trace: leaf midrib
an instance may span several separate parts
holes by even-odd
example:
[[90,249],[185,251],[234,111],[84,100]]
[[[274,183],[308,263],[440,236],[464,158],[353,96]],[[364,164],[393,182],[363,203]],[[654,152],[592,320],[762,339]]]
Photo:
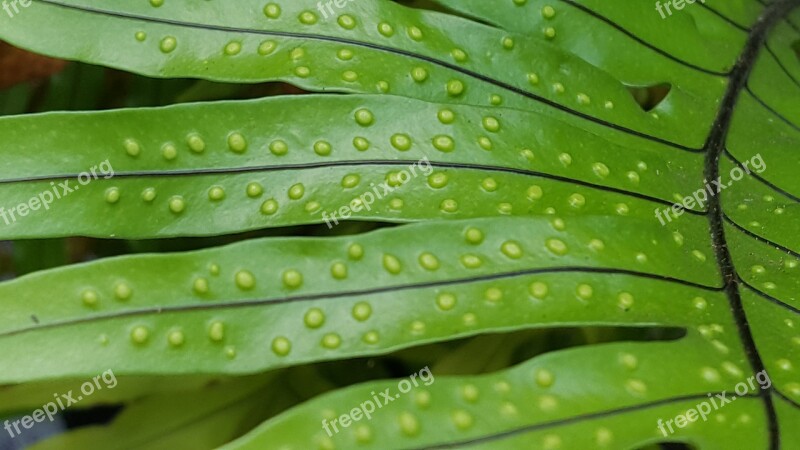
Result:
[[[536,424],[528,425],[492,435],[421,447],[409,448],[405,450],[437,450],[455,448],[461,448],[465,446],[479,444],[508,438],[518,435],[587,421],[650,409],[675,403],[696,400],[707,400],[710,395],[724,395],[726,391],[709,393],[691,394],[621,407],[609,410],[594,412]],[[742,398],[751,398],[758,396],[751,394],[745,394]]]
[[[795,7],[800,4],[799,0],[780,0],[770,5],[753,26],[743,50],[732,72],[731,79],[706,143],[705,180],[717,180],[720,172],[720,159],[725,150],[735,108],[742,93],[747,87],[748,80],[759,55],[766,43],[769,31]],[[732,312],[747,357],[753,373],[758,373],[766,370],[749,325],[739,289],[740,279],[735,268],[725,235],[724,224],[724,211],[722,207],[721,198],[717,195],[710,198],[708,210],[709,223],[715,255],[718,264]],[[775,388],[771,386],[767,389],[762,389],[759,393],[766,411],[769,433],[768,449],[775,450],[781,449],[779,423],[772,395]]]
[[[213,175],[232,175],[252,173],[342,167],[377,166],[405,166],[416,164],[419,160],[342,160],[338,161],[273,165],[275,164],[233,167],[223,167],[165,170],[155,170],[115,172],[114,179],[137,178],[156,178]],[[619,194],[661,204],[667,206],[672,206],[673,202],[637,192],[554,174],[538,171],[494,165],[465,163],[428,161],[431,166],[442,169],[460,169],[513,174],[553,180]],[[7,184],[46,181],[54,181],[78,178],[79,173],[65,173],[56,175],[45,175],[0,179],[0,185]],[[704,215],[708,212],[689,209],[684,209],[687,213],[700,216]]]
[[405,284],[347,291],[331,292],[261,299],[240,300],[235,302],[224,301],[172,306],[159,306],[106,313],[79,318],[39,324],[0,333],[0,338],[9,337],[31,332],[114,319],[169,313],[217,310],[218,309],[234,309],[320,300],[327,300],[410,290],[469,284],[541,274],[568,273],[581,273],[619,275],[658,280],[687,286],[711,292],[720,292],[724,287],[709,286],[690,281],[652,273],[623,269],[577,266],[556,267],[529,269],[444,280]]
[[[725,150],[725,142],[730,128],[733,110],[741,92],[747,89],[747,80],[768,32],[778,21],[784,19],[793,8],[800,4],[800,0],[781,0],[768,6],[766,12],[758,19],[749,36],[745,48],[732,72],[732,80],[721,103],[720,111],[715,121],[705,146],[706,153],[705,174],[707,179],[717,179],[719,172],[719,159]],[[725,239],[723,212],[719,196],[712,196],[709,205],[709,224],[714,246],[715,255],[723,277],[724,288],[747,356],[754,373],[765,369],[751,332],[743,306],[737,283],[743,282],[738,277]],[[535,424],[501,433],[496,433],[458,442],[451,442],[426,446],[414,450],[452,448],[494,441],[515,435],[550,428],[555,426],[645,409],[651,406],[667,404],[698,398],[706,398],[707,394],[667,398],[653,402],[578,416],[542,424]],[[769,450],[780,450],[780,438],[777,414],[772,396],[774,394],[796,407],[800,406],[773,386],[762,390],[757,395],[762,401],[766,410],[769,430]]]

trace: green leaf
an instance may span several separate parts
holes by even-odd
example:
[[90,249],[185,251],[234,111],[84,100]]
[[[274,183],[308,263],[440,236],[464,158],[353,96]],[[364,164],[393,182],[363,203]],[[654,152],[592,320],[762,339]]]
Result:
[[[606,214],[618,210],[644,218],[657,206],[669,206],[675,193],[694,181],[691,175],[702,169],[702,156],[626,137],[618,144],[559,121],[520,110],[433,104],[402,98],[307,96],[245,102],[205,104],[85,114],[57,113],[0,120],[0,132],[10,137],[0,149],[7,163],[0,170],[0,194],[7,205],[0,219],[0,236],[11,238],[76,234],[94,236],[135,238],[217,234],[300,223],[336,223],[330,216],[363,195],[374,197],[371,209],[350,207],[355,218],[392,221],[541,214],[553,208],[561,214]],[[10,208],[35,197],[51,203],[22,217]],[[37,158],[14,151],[22,145],[36,148]],[[538,128],[534,140],[519,122]],[[578,158],[575,148],[583,148],[593,156]],[[294,131],[287,131],[285,123],[303,123]],[[323,107],[325,115],[313,113]],[[46,214],[51,220],[36,220]]]
[[[693,296],[718,296],[718,272],[709,256],[712,251],[701,220],[672,232],[650,219],[588,217],[567,219],[485,219],[462,222],[421,224],[373,232],[361,238],[260,240],[246,242],[212,250],[172,255],[130,256],[36,274],[0,285],[0,297],[16,293],[16,301],[6,309],[0,327],[0,337],[11,349],[0,360],[19,361],[46,342],[49,357],[34,365],[18,364],[0,373],[0,384],[68,376],[87,376],[112,366],[118,375],[139,374],[243,373],[305,362],[384,352],[401,347],[482,332],[535,326],[530,315],[505,315],[506,300],[521,308],[563,295],[586,305],[596,295],[609,298],[610,306],[637,297],[633,285],[645,292],[653,285],[670,285],[667,298],[685,289],[685,305],[652,304],[657,308],[675,308],[674,315],[689,309]],[[584,321],[636,321],[636,316],[622,306],[587,312]],[[556,316],[546,308],[539,315],[542,325],[554,320],[580,320],[569,307]],[[71,362],[54,356],[62,354],[78,340],[88,353]],[[611,276],[627,279],[631,286],[625,295],[603,281]],[[622,226],[638,230],[635,236],[618,232]],[[612,291],[594,294],[595,282]],[[389,325],[402,318],[403,326],[390,332]],[[705,245],[687,249],[682,239]],[[47,300],[59,295],[66,300],[55,305]],[[654,319],[643,311],[642,322]],[[551,306],[560,310],[567,306],[557,302]]]
[[[322,362],[378,355],[479,335],[491,336],[431,366],[460,376],[441,376],[375,412],[373,419],[329,435],[323,427],[399,381],[373,381],[336,390],[280,413],[223,448],[639,448],[670,440],[705,449],[798,447],[800,435],[793,425],[800,417],[800,299],[799,182],[796,176],[800,128],[797,0],[765,4],[751,0],[694,2],[662,19],[649,3],[589,0],[487,2],[438,0],[449,13],[402,6],[390,1],[353,2],[326,21],[313,2],[153,2],[112,6],[93,0],[34,2],[0,32],[4,40],[42,53],[132,71],[146,76],[242,83],[286,81],[317,94],[92,113],[53,113],[0,119],[0,196],[8,209],[104,161],[116,176],[92,181],[40,213],[0,227],[3,238],[27,238],[78,235],[133,238],[205,236],[325,222],[322,214],[350,206],[356,221],[399,224],[382,230],[336,237],[247,239],[225,247],[173,254],[132,255],[35,273],[0,285],[1,317],[0,398],[25,393],[8,411],[36,401],[29,386],[58,386],[111,368],[132,386],[106,399],[128,401],[156,380],[200,382]],[[515,330],[580,327],[589,335],[582,347],[544,352],[509,368],[510,353],[490,350]],[[140,422],[156,435],[162,425],[144,419],[155,408],[177,411],[193,402],[171,406],[172,384],[107,429],[86,432],[112,440]],[[745,386],[738,399],[671,435],[659,429],[698,404]],[[598,327],[628,327],[649,336],[646,342],[604,341],[590,334]],[[353,200],[386,180],[397,188],[366,210]],[[395,183],[399,171],[422,160],[428,162],[405,183]],[[678,217],[669,212],[673,201],[688,203],[695,203]],[[164,443],[187,442],[180,432]],[[204,430],[199,417],[186,430]],[[215,425],[230,431],[229,416]],[[80,39],[62,38],[81,29]],[[471,350],[474,361],[460,363]]]
[[46,440],[32,447],[38,450],[72,448],[92,449],[127,448],[169,449],[184,446],[195,448],[213,448],[239,436],[245,430],[269,416],[268,410],[277,402],[282,402],[282,393],[274,389],[274,375],[250,378],[208,387],[204,389],[185,393],[154,396],[135,402],[116,417],[111,425],[87,427],[74,432]]
[[[708,399],[706,392],[715,392],[698,376],[687,379],[686,375],[691,366],[685,366],[668,355],[686,351],[692,353],[692,342],[678,348],[672,344],[615,344],[564,351],[539,358],[506,371],[480,377],[436,377],[428,384],[417,378],[417,386],[407,380],[410,390],[398,380],[374,382],[327,394],[265,423],[252,433],[222,448],[228,449],[293,448],[445,448],[474,446],[480,448],[631,448],[661,441],[664,437],[656,425],[659,419],[672,418]],[[681,430],[669,440],[687,442],[709,449],[737,448],[743,442],[754,443],[767,442],[766,430],[758,425],[765,420],[763,409],[756,398],[747,397],[724,406],[705,422],[700,420]],[[362,414],[360,421],[336,428],[330,423],[355,408],[370,409],[370,401],[374,410],[371,421]],[[688,391],[676,391],[671,383],[647,383],[648,378],[664,380],[679,378],[693,384]],[[669,358],[673,365],[659,365],[655,361]],[[797,416],[797,410],[786,410],[787,418]],[[383,391],[393,397],[390,403],[382,396]],[[323,419],[327,422],[330,434],[323,429]],[[601,393],[594,389],[602,384]]]
[[[387,93],[431,100],[522,108],[579,121],[598,134],[613,135],[608,125],[677,148],[699,151],[716,112],[713,99],[718,98],[726,86],[718,80],[706,83],[699,92],[674,92],[670,105],[655,117],[640,110],[621,83],[575,56],[528,37],[513,34],[451,16],[402,7],[393,2],[354,2],[336,19],[324,20],[313,1],[284,2],[268,12],[263,1],[249,0],[227,5],[198,2],[188,9],[173,2],[154,7],[144,2],[113,7],[96,0],[69,1],[46,0],[36,2],[6,28],[2,36],[16,45],[58,57],[79,59],[158,77],[191,77],[230,82],[255,82],[281,79],[311,90],[334,90],[344,92]],[[70,40],[61,38],[72,26],[91,31],[85,40]],[[33,25],[42,28],[36,35],[27,32]],[[705,126],[685,127],[699,122]]]

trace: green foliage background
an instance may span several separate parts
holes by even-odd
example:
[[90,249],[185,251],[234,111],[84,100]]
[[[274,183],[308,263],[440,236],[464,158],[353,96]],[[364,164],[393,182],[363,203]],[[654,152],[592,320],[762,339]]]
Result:
[[[41,211],[0,227],[0,237],[12,241],[17,278],[0,285],[0,415],[24,414],[93,376],[113,368],[120,385],[85,399],[80,406],[122,405],[112,423],[74,430],[35,448],[203,448],[251,449],[419,448],[637,448],[673,441],[704,449],[800,447],[800,311],[799,215],[800,23],[795,1],[706,0],[662,19],[650,2],[598,0],[439,0],[432,2],[351,1],[327,18],[312,1],[139,0],[118,5],[96,0],[38,0],[0,27],[0,39],[35,52],[77,62],[42,85],[22,85],[3,92],[0,131],[0,205],[9,209],[107,159],[116,176],[96,180]],[[320,426],[428,365],[437,381],[398,399],[367,420],[329,437]],[[656,425],[766,369],[772,382],[666,438]],[[664,226],[653,215],[758,155],[767,164]],[[385,181],[397,190],[330,231],[320,212],[336,210]],[[426,157],[432,171],[400,185],[399,172]]]

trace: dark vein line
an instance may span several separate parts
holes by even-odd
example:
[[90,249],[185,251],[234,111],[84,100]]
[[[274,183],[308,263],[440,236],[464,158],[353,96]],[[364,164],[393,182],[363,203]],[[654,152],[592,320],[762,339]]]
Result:
[[787,118],[777,111],[768,105],[756,94],[752,91],[749,85],[745,85],[745,89],[759,104],[781,120],[796,130],[800,132],[800,127]]
[[[338,161],[297,164],[275,165],[263,165],[243,167],[168,170],[164,171],[142,171],[116,172],[113,179],[138,178],[155,178],[208,175],[239,174],[293,170],[341,167],[376,166],[406,166],[417,163],[417,160],[344,160]],[[479,164],[434,162],[430,161],[431,166],[444,169],[461,169],[505,173],[549,179],[576,185],[619,194],[669,206],[673,205],[673,202],[644,194],[610,186],[601,185],[585,181],[542,172],[515,168]],[[0,179],[0,185],[5,184],[42,181],[53,181],[78,178],[78,173],[73,174],[46,175],[5,179]],[[701,216],[705,215],[706,211],[684,210],[691,214]]]
[[180,21],[128,13],[118,12],[85,6],[64,4],[54,0],[36,0],[44,4],[85,13],[117,18],[169,25],[178,27],[200,29],[214,31],[239,33],[333,42],[367,48],[423,61],[449,69],[509,91],[538,102],[560,111],[614,130],[679,149],[691,152],[702,152],[703,148],[694,148],[610,122],[570,108],[502,81],[429,56],[405,50],[347,38],[314,34],[251,29]]
[[86,323],[97,321],[173,312],[207,311],[223,309],[234,309],[320,300],[325,300],[403,291],[474,283],[513,278],[531,275],[557,273],[576,273],[622,275],[668,282],[710,291],[722,292],[723,288],[705,285],[672,277],[623,269],[618,269],[572,266],[561,267],[530,269],[449,280],[441,280],[401,285],[389,286],[330,293],[322,293],[264,299],[254,299],[232,302],[228,301],[187,305],[159,306],[93,315],[86,317],[53,322],[21,328],[0,333],[0,338],[36,331]]
[[[787,16],[784,20],[793,28],[798,31],[799,34],[800,32],[800,27],[799,27],[792,21],[792,17],[791,16]],[[765,5],[767,5],[770,3],[766,3],[762,0],[757,0],[761,3]]]
[[796,26],[798,25],[792,21],[792,17],[791,16],[787,16],[785,21],[791,28],[799,34],[800,34],[800,27]]
[[[786,23],[798,33],[800,34],[800,27],[799,27],[793,22],[791,17],[787,16],[784,20]],[[759,2],[760,3],[766,6],[770,4],[768,3],[767,3],[763,0],[758,0]]]
[[[800,202],[800,197],[797,196],[785,190],[762,177],[758,174],[751,171],[749,175],[759,181],[763,184],[771,188],[777,192],[783,195],[796,202]],[[724,151],[725,155],[735,164],[744,170],[746,169],[742,163],[733,155],[730,152],[726,147]]]
[[796,408],[800,408],[800,403],[799,403],[788,397],[780,391],[777,389],[772,390],[774,391],[777,396],[783,400]]
[[[793,22],[791,17],[788,16],[783,19],[791,28],[793,28],[796,32],[800,33],[800,27],[799,27]],[[760,3],[765,6],[767,6],[771,3],[768,3],[762,0],[756,0]]]
[[697,4],[702,7],[719,17],[729,24],[742,31],[749,33],[753,30],[752,29],[743,25],[742,25],[730,18],[708,5],[703,2],[698,2]]
[[[707,150],[705,171],[706,179],[717,180],[720,172],[720,161],[731,127],[734,111],[755,65],[770,30],[796,6],[800,4],[799,0],[780,0],[766,9],[756,22],[733,71],[731,81],[723,98],[716,118],[705,146]],[[765,365],[760,355],[745,312],[738,283],[739,279],[725,235],[724,214],[720,196],[712,196],[709,202],[709,221],[716,259],[723,277],[723,281],[737,329],[753,373],[757,373],[765,370]],[[763,390],[759,393],[764,405],[769,433],[769,450],[777,450],[781,448],[780,426],[772,396],[769,391]]]
[[797,87],[800,87],[800,82],[788,69],[783,63],[776,53],[773,51],[769,45],[769,42],[765,42],[765,46],[768,51],[772,56],[780,68],[792,81]]
[[[668,398],[640,404],[622,407],[614,409],[579,415],[543,423],[528,425],[491,435],[444,443],[412,448],[408,450],[433,450],[455,448],[471,445],[480,444],[497,440],[506,439],[517,435],[534,432],[557,427],[569,425],[592,420],[640,411],[670,404],[694,400],[707,399],[709,395],[721,395],[725,392],[712,392],[714,393],[693,394]],[[743,397],[753,398],[753,394],[747,394]]]
[[783,301],[772,296],[756,288],[740,277],[738,282],[752,291],[752,292],[774,304],[790,311],[796,314],[800,314],[800,309]]
[[727,214],[723,212],[723,216],[724,220],[740,231],[750,237],[760,242],[768,245],[798,258],[800,258],[800,253],[797,252],[787,247],[774,242],[751,231],[746,229],[742,226],[730,218]]
[[692,69],[708,74],[716,76],[729,76],[731,72],[721,72],[704,68],[679,58],[664,50],[652,44],[637,36],[630,31],[610,19],[591,9],[572,0],[559,0],[577,9],[582,11],[598,20],[603,22],[616,29],[638,43],[671,60]]

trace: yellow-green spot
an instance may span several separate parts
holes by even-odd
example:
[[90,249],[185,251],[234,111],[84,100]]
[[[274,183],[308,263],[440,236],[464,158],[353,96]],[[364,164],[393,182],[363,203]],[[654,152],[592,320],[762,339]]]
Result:
[[430,253],[426,252],[419,255],[419,262],[422,267],[428,270],[437,270],[440,265],[438,258],[434,255]]
[[330,349],[334,349],[338,348],[341,344],[341,338],[338,334],[334,333],[329,333],[324,336],[322,340],[322,344],[324,348]]
[[225,327],[223,323],[219,321],[215,321],[210,324],[208,331],[209,339],[215,342],[220,342],[224,339]]
[[119,188],[113,187],[107,189],[105,193],[105,201],[110,204],[116,204],[120,199],[121,194]]
[[146,327],[142,326],[137,326],[132,329],[131,334],[131,339],[134,344],[140,345],[144,344],[148,341],[150,332]]
[[401,263],[398,258],[394,256],[386,253],[383,257],[383,266],[389,273],[394,274],[398,274],[402,269]]
[[124,147],[127,154],[132,157],[138,157],[141,152],[141,148],[138,142],[133,139],[126,139],[123,144]]
[[330,143],[321,139],[314,144],[314,150],[316,154],[322,156],[326,156],[330,155],[332,151],[332,147]]
[[159,46],[160,50],[164,53],[171,53],[176,49],[177,45],[177,39],[171,36],[167,36],[162,39]]
[[256,182],[249,182],[246,187],[246,195],[251,198],[256,198],[260,197],[263,193],[263,187],[260,183]]
[[230,150],[236,153],[240,153],[244,152],[247,148],[247,141],[241,133],[235,132],[229,135],[227,140],[228,146]]
[[153,188],[147,188],[142,191],[142,192],[141,196],[142,200],[149,203],[155,200],[157,193],[155,189]]
[[336,262],[331,267],[331,274],[334,278],[339,279],[345,279],[348,273],[347,271],[347,267],[344,263]]
[[362,322],[368,320],[372,313],[372,309],[370,304],[366,302],[359,302],[354,305],[352,310],[352,314],[355,319]]
[[318,17],[313,12],[309,11],[303,11],[299,16],[299,18],[300,22],[306,25],[312,25],[316,23],[318,19]]
[[256,283],[255,276],[250,272],[246,270],[239,270],[235,275],[235,283],[239,289],[246,290],[250,290],[254,288]]
[[90,289],[82,292],[81,297],[82,302],[85,306],[94,308],[98,305],[99,301],[99,296],[96,291]]
[[339,17],[337,21],[339,25],[343,28],[350,30],[352,30],[356,25],[356,19],[351,16],[347,14],[344,14]]
[[425,68],[421,67],[416,67],[411,71],[411,75],[415,82],[420,82],[420,83],[425,81],[428,77],[428,72]]
[[278,210],[279,206],[278,202],[273,198],[263,202],[260,208],[261,213],[265,215],[271,215],[275,214]]
[[290,187],[288,194],[289,198],[293,200],[298,200],[303,197],[305,192],[305,188],[303,184],[298,183]]
[[291,350],[291,342],[287,338],[283,337],[277,337],[273,339],[272,346],[272,350],[276,355],[281,356],[285,356],[289,354]]
[[436,303],[439,309],[444,311],[448,311],[454,308],[457,302],[456,296],[450,293],[439,293],[436,298]]
[[208,196],[211,201],[219,201],[225,199],[225,191],[223,187],[219,186],[212,186],[208,192]]
[[276,19],[280,17],[281,13],[281,9],[279,5],[275,3],[268,3],[264,8],[263,12],[264,12],[265,16],[271,19]]
[[303,282],[303,278],[302,274],[298,271],[294,269],[289,269],[284,272],[282,278],[283,283],[287,288],[291,289],[295,289],[301,286]]
[[202,153],[205,149],[205,143],[203,139],[197,134],[190,134],[187,138],[187,143],[191,151],[195,153]]
[[505,241],[501,246],[501,251],[508,257],[512,259],[518,259],[523,256],[523,252],[521,247],[519,243],[515,241]]
[[451,80],[447,82],[446,87],[447,94],[450,96],[455,97],[462,95],[465,89],[465,86],[463,82],[459,80]]
[[199,277],[194,280],[193,285],[193,290],[196,294],[201,295],[209,293],[209,284],[206,278]]
[[126,301],[130,299],[133,293],[131,287],[127,284],[123,282],[120,282],[115,285],[114,290],[114,295],[117,300],[122,301]]
[[170,346],[175,347],[179,347],[183,345],[185,341],[185,336],[183,332],[179,330],[172,330],[168,335],[168,342]]
[[186,207],[186,203],[182,196],[172,196],[169,201],[169,208],[172,213],[176,214],[180,214],[184,211]]
[[437,114],[437,117],[440,122],[444,124],[452,124],[455,120],[455,113],[450,109],[445,109],[440,110]]
[[317,308],[310,308],[306,313],[304,317],[304,322],[307,327],[314,329],[321,327],[325,321],[325,314],[321,309]]
[[266,40],[261,43],[258,48],[258,53],[263,56],[266,56],[273,53],[277,47],[277,42],[270,40]]
[[359,260],[363,257],[364,253],[364,249],[362,245],[358,244],[352,244],[348,249],[348,254],[349,258],[355,260]]

